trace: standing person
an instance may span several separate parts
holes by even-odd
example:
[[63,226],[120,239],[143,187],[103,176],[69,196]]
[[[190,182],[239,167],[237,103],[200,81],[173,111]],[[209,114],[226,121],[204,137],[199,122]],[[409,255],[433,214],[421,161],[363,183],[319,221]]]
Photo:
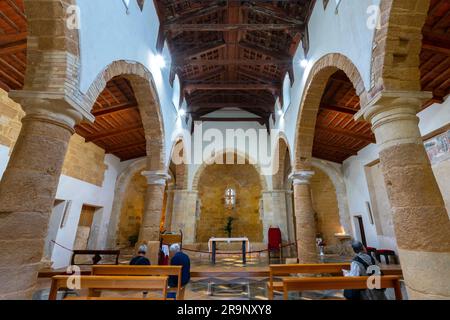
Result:
[[148,249],[146,245],[144,244],[140,246],[138,250],[138,255],[132,258],[130,262],[130,265],[151,265],[150,261],[146,256],[147,251]]
[[[352,243],[353,250],[356,254],[351,263],[351,267],[350,271],[344,270],[344,276],[354,277],[361,276],[369,276],[373,274],[368,272],[369,267],[373,266],[377,266],[375,259],[367,253],[367,250],[363,244],[359,241],[354,240]],[[383,290],[373,289],[360,290],[352,289],[344,290],[344,295],[346,299],[353,300],[387,300]]]
[[[183,288],[190,280],[190,260],[189,256],[182,252],[179,244],[172,244],[170,247],[170,251],[171,259],[170,264],[176,266],[182,266],[181,286],[182,284]],[[176,288],[178,285],[178,276],[169,276],[168,282],[169,288]],[[176,298],[176,294],[173,292],[169,292],[167,298]]]

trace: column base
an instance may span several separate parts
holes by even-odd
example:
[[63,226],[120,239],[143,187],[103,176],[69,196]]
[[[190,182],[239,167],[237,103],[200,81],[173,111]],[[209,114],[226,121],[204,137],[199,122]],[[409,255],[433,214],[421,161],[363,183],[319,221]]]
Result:
[[448,269],[450,265],[450,252],[433,252],[415,251],[399,249],[399,254],[408,295],[410,300],[424,300],[439,299],[450,300],[450,278],[448,275]]

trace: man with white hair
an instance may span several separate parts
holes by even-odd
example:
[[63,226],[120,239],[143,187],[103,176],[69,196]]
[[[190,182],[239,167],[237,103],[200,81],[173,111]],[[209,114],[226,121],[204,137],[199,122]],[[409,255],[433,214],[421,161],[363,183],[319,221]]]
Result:
[[147,251],[148,249],[146,245],[144,244],[140,246],[138,250],[138,255],[132,258],[131,262],[130,260],[130,265],[149,265],[151,264],[149,259],[146,256]]
[[[182,266],[182,274],[181,285],[184,286],[190,281],[190,258],[186,254],[181,251],[181,246],[177,243],[170,246],[170,253],[171,259],[170,264],[173,265]],[[174,288],[178,286],[178,276],[169,276],[168,283],[170,288]],[[170,295],[175,293],[169,293],[168,298],[176,298],[169,295]]]

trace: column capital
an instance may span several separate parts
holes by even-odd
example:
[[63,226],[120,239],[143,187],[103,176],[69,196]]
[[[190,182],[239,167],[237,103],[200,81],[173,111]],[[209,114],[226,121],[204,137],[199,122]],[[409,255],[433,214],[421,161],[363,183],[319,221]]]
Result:
[[384,123],[385,121],[398,120],[403,117],[416,116],[424,102],[432,98],[432,92],[416,91],[393,91],[385,90],[378,93],[369,101],[367,105],[358,112],[354,117],[356,121],[364,119],[372,123],[374,127],[378,126]]
[[293,172],[289,175],[289,179],[293,182],[293,185],[309,185],[311,182],[311,178],[314,176],[315,172],[310,170],[300,170],[302,171],[297,171]]
[[79,117],[90,122],[95,122],[95,116],[90,111],[92,105],[81,92],[60,92],[29,90],[13,90],[8,93],[8,96],[15,101],[22,105],[23,108],[27,108],[26,112],[33,112],[36,106],[38,111],[42,107],[46,108],[49,105],[54,105],[58,106],[57,111],[64,109],[72,110],[79,114]]
[[167,180],[170,180],[170,175],[163,171],[144,171],[140,173],[145,177],[146,177],[148,185],[166,185]]
[[45,95],[46,94],[27,91],[12,91],[8,94],[12,99],[20,104],[26,115],[23,119],[23,121],[31,120],[35,119],[36,120],[48,122],[64,127],[73,132],[75,125],[83,120],[83,114],[74,107],[62,97],[58,98],[56,97],[50,98]]

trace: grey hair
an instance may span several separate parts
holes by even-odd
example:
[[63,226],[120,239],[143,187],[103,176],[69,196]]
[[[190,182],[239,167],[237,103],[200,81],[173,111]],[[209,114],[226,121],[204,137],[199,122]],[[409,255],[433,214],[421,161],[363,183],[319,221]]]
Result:
[[364,250],[364,246],[361,242],[357,240],[353,240],[351,245],[352,245],[353,250],[355,253],[359,253],[363,251]]
[[147,253],[148,248],[146,248],[148,247],[144,244],[140,246],[138,250],[138,253],[143,253],[143,254]]
[[177,243],[173,244],[170,247],[170,251],[176,253],[181,251],[180,245]]

